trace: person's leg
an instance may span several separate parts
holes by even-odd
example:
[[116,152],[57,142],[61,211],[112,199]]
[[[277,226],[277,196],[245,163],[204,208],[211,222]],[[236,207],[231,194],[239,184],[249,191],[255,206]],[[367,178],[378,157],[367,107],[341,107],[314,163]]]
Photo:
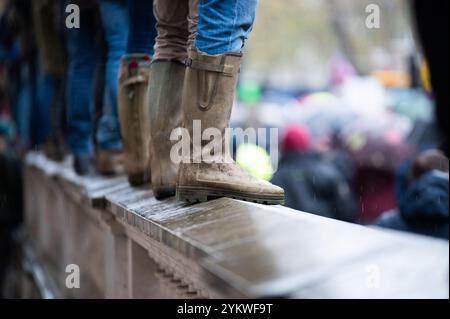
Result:
[[156,26],[157,32],[154,60],[178,61],[183,62],[187,57],[187,49],[190,43],[192,43],[195,36],[195,29],[196,31],[198,0],[175,0],[171,1],[159,0],[154,0],[154,12],[157,22]]
[[[95,35],[96,25],[95,20],[96,13],[94,9],[82,10],[80,15],[82,28],[67,29],[66,36],[69,62],[66,98],[67,108],[68,142],[70,148],[75,157],[75,160],[92,156],[93,152],[92,137],[92,113],[93,80],[95,68],[96,55],[95,44]],[[76,166],[77,173],[83,174],[87,172],[83,169],[79,170]],[[84,169],[87,165],[82,165]]]
[[[94,81],[93,88],[94,86],[93,101],[93,132],[98,132],[99,124],[102,117],[104,113],[106,98],[105,100],[106,77],[107,49],[103,27],[102,29],[100,26],[96,38],[96,43],[98,52],[94,76]],[[97,134],[94,133],[93,140],[95,150],[99,150],[99,144],[97,138]],[[98,15],[98,21],[100,18]]]
[[16,65],[20,69],[19,74],[19,82],[17,94],[17,103],[15,111],[16,117],[15,123],[18,137],[20,142],[20,146],[23,150],[27,149],[30,145],[30,135],[31,101],[30,86],[29,82],[30,74],[30,68],[28,64]]
[[[253,26],[258,0],[199,0],[199,19],[195,47],[190,48],[182,99],[183,105],[183,126],[189,133],[191,140],[188,145],[183,145],[189,155],[184,157],[179,171],[177,187],[177,199],[193,202],[205,201],[219,197],[228,197],[260,203],[273,204],[281,204],[284,200],[284,190],[265,181],[260,181],[244,171],[228,157],[227,151],[230,142],[226,133],[229,124],[240,66],[241,56],[241,50]],[[201,130],[214,129],[214,135],[220,132],[220,136],[214,136],[211,141],[195,141],[194,128],[197,122],[200,126]]]
[[[66,54],[64,48],[63,39],[62,35],[58,32],[57,23],[61,4],[56,0],[37,0],[32,2],[33,8],[33,17],[36,36],[36,44],[39,51],[40,64],[41,72],[45,74],[39,90],[40,100],[47,99],[47,101],[43,102],[46,106],[50,105],[48,112],[48,132],[45,132],[44,151],[49,158],[56,160],[62,160],[64,155],[63,146],[63,136],[61,128],[62,124],[62,113],[65,85],[64,81],[66,70]],[[52,88],[51,95],[48,95],[50,86]]]
[[150,125],[150,162],[152,187],[156,198],[160,199],[174,195],[179,165],[171,161],[170,154],[173,144],[170,138],[171,132],[176,128],[181,126],[181,95],[186,69],[184,63],[187,57],[187,48],[194,40],[197,17],[197,0],[175,0],[171,1],[161,0],[154,0],[154,11],[157,22],[157,29],[158,35],[156,41],[154,59],[151,68],[151,75],[149,93]]
[[38,72],[37,79],[37,98],[36,107],[33,111],[32,122],[32,130],[34,138],[33,138],[35,145],[42,146],[51,133],[50,120],[50,107],[54,90],[54,81],[52,76],[48,74],[42,72]]
[[126,54],[147,54],[153,57],[154,51],[154,47],[156,35],[156,20],[153,13],[153,0],[148,0],[142,1],[128,0],[128,10],[130,19],[129,22],[129,34]]
[[243,47],[247,38],[252,30],[256,15],[258,0],[199,0],[199,17],[197,35],[195,42],[197,49],[209,55],[215,55],[227,53],[239,53]]
[[118,112],[118,84],[120,60],[126,51],[127,45],[129,25],[128,8],[126,0],[97,0],[100,10],[107,50],[106,69],[105,78],[106,90],[102,116],[99,121],[96,136],[97,147],[96,162],[98,172],[103,175],[110,175],[122,173],[123,169],[123,146],[121,138],[120,126]]
[[127,4],[125,0],[98,0],[107,47],[106,80],[106,104],[110,106],[104,108],[104,112],[99,124],[97,135],[97,139],[98,145],[101,150],[116,152],[122,151],[122,147],[117,107],[118,78],[120,59],[125,53],[127,45],[129,23],[128,17]]
[[64,127],[66,119],[64,115],[65,103],[66,81],[66,76],[55,76],[53,79],[53,95],[51,99],[49,112],[50,130],[44,149],[45,155],[56,161],[61,161],[64,159],[65,151]]

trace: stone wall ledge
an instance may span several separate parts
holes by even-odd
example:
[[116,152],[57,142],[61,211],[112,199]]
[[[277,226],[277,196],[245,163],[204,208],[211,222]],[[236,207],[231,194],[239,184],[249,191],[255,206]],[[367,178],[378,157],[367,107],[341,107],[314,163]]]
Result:
[[[30,246],[52,280],[58,284],[58,297],[129,298],[252,298],[272,297],[295,298],[449,298],[449,250],[448,241],[351,224],[296,211],[280,206],[266,206],[224,198],[194,205],[178,202],[173,198],[161,202],[155,199],[149,186],[134,188],[129,185],[126,178],[80,177],[73,172],[69,161],[62,163],[52,162],[40,153],[28,153],[25,162],[26,228]],[[82,278],[80,289],[69,289],[64,286],[67,264],[79,264]]]

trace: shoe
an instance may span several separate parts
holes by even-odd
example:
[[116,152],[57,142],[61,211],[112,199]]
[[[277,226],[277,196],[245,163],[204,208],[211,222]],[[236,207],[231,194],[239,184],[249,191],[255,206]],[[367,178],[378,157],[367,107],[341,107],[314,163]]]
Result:
[[92,175],[95,173],[94,165],[93,164],[92,157],[87,155],[85,156],[75,156],[74,158],[73,167],[77,175],[81,176]]
[[150,124],[148,102],[148,89],[151,67],[151,59],[150,55],[137,54],[133,55],[128,55],[122,58],[119,81],[118,102],[119,114],[122,136],[122,140],[124,147],[125,169],[130,185],[137,186],[149,183],[151,178],[150,174],[149,153]]
[[97,171],[100,175],[107,176],[112,176],[119,175],[123,174],[125,170],[124,165],[124,154],[121,152],[108,151],[104,150],[99,150],[96,155],[96,167]]
[[57,162],[62,162],[64,159],[66,154],[65,151],[63,144],[62,139],[58,138],[51,138],[51,137],[45,140],[43,147],[43,151],[47,158]]
[[149,93],[150,127],[151,134],[150,143],[150,159],[151,183],[154,194],[157,199],[163,199],[171,196],[175,196],[179,164],[171,160],[170,153],[174,144],[171,140],[170,137],[173,130],[181,127],[182,114],[181,111],[181,99],[185,73],[186,68],[184,64],[176,61],[154,61],[152,64],[152,77],[150,83]]
[[195,202],[202,202],[216,198],[225,197],[265,204],[284,204],[284,190],[268,182],[260,180],[250,175],[237,165],[234,161],[223,154],[214,154],[214,160],[206,162],[204,157],[209,155],[214,146],[224,151],[230,145],[225,132],[229,125],[242,54],[228,54],[211,56],[200,52],[193,47],[189,54],[183,92],[183,127],[189,132],[191,139],[195,137],[193,133],[194,121],[200,121],[202,129],[212,128],[221,133],[221,137],[210,141],[200,141],[201,147],[194,147],[192,140],[190,142],[191,150],[188,157],[184,158],[179,170],[177,190],[177,198],[182,201]]

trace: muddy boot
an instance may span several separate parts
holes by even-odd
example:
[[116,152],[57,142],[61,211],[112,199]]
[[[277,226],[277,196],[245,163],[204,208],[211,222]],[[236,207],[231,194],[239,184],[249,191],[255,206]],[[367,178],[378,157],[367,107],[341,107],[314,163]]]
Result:
[[130,184],[136,186],[148,183],[150,182],[149,160],[149,141],[150,135],[148,101],[148,88],[150,73],[150,65],[151,59],[149,55],[136,54],[127,56],[122,59],[119,82],[118,103],[120,121],[123,145],[124,145],[125,169]]
[[[229,147],[229,139],[226,133],[229,123],[240,65],[241,54],[231,54],[211,56],[199,52],[195,49],[191,49],[189,54],[188,65],[183,93],[183,125],[191,136],[189,158],[184,157],[179,172],[177,191],[177,196],[179,200],[191,202],[201,202],[220,197],[226,197],[266,204],[282,204],[284,200],[284,190],[267,182],[256,179],[239,167],[226,152]],[[209,128],[221,133],[219,137],[206,141],[195,141],[194,126],[201,124],[201,132]],[[211,150],[220,150],[216,152],[211,157]]]
[[172,131],[176,128],[181,127],[182,118],[181,107],[181,99],[185,73],[186,68],[184,64],[174,61],[154,61],[152,65],[152,78],[150,82],[149,97],[151,139],[150,140],[150,165],[152,174],[151,181],[153,191],[156,198],[161,199],[175,195],[178,170],[179,165],[175,162],[171,160],[170,153],[174,143],[170,138]]

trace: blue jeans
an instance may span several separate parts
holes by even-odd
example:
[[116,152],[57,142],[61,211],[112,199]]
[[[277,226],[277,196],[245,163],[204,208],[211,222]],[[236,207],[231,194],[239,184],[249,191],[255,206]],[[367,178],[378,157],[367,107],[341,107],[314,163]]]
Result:
[[48,136],[50,132],[49,111],[53,89],[53,84],[51,76],[40,72],[36,56],[26,64],[21,66],[20,83],[19,93],[17,97],[17,101],[15,113],[17,131],[21,139],[22,146],[27,147],[36,147],[42,145],[45,140]]
[[214,55],[228,53],[237,53],[241,52],[247,38],[252,30],[256,15],[258,0],[199,0],[198,13],[199,17],[195,45],[201,51],[210,55]]
[[32,73],[28,64],[24,64],[26,65],[18,66],[20,69],[18,78],[19,84],[17,92],[15,107],[14,111],[15,115],[15,122],[17,134],[20,136],[21,146],[26,147],[32,145],[31,136],[31,117],[33,106],[31,105],[35,105],[35,100],[33,97],[33,85],[32,81],[31,74]]
[[101,57],[99,53],[98,33],[97,12],[93,10],[82,10],[80,17],[81,28],[77,29],[67,29],[66,34],[68,61],[69,59],[66,98],[67,111],[68,143],[72,152],[76,156],[92,155],[93,151],[93,119],[94,115],[93,108],[93,89],[94,77],[97,61],[100,61]]
[[127,54],[134,54],[139,53],[153,55],[154,53],[154,47],[156,35],[156,20],[153,13],[153,0],[128,0],[129,24],[129,35],[127,49]]
[[126,0],[97,0],[100,10],[107,48],[107,55],[105,83],[106,87],[105,100],[105,104],[97,132],[97,142],[100,149],[112,151],[122,151],[122,146],[117,101],[120,58],[125,54],[127,47],[129,24],[128,8]]

